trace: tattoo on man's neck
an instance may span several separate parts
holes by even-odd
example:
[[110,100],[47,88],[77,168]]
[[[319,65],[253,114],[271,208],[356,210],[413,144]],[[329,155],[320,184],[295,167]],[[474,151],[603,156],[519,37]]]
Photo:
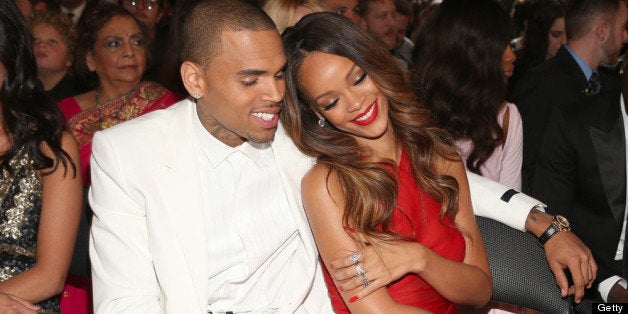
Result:
[[197,111],[199,119],[204,128],[212,135],[217,139],[227,145],[233,147],[237,146],[243,143],[244,139],[238,136],[231,131],[227,129],[221,124],[213,118],[213,116],[203,110],[202,106],[197,105]]

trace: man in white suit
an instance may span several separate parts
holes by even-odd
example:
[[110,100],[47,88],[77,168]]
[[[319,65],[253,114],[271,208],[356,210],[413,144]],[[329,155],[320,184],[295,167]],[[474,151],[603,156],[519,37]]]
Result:
[[[91,230],[90,249],[93,274],[94,306],[97,313],[228,313],[253,312],[257,313],[332,312],[322,276],[316,248],[301,204],[300,181],[314,161],[300,153],[281,128],[278,117],[285,90],[282,72],[286,61],[279,35],[272,22],[262,11],[243,0],[203,0],[192,9],[184,23],[181,74],[185,87],[194,100],[184,100],[165,110],[155,112],[97,133],[93,141],[90,202],[95,214]],[[553,218],[539,211],[529,211],[538,202],[476,176],[471,176],[472,195],[483,195],[475,205],[486,209],[492,216],[514,227],[541,235]],[[577,283],[569,289],[581,289],[596,277],[589,270],[596,265],[587,249],[571,232],[560,232],[545,245],[551,268],[560,274],[565,266],[571,269]],[[563,285],[567,294],[566,278]]]

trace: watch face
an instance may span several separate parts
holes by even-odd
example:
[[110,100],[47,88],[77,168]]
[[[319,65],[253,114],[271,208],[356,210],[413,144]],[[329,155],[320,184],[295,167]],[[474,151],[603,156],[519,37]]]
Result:
[[570,228],[570,226],[569,222],[564,216],[560,215],[556,215],[555,218],[556,222],[558,223],[560,227],[565,228]]

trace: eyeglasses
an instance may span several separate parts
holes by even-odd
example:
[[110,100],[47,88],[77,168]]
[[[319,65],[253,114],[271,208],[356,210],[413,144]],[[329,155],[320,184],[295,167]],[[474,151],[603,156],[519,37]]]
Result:
[[134,7],[138,6],[141,3],[147,10],[151,10],[156,6],[160,4],[160,1],[158,0],[126,0],[124,1]]

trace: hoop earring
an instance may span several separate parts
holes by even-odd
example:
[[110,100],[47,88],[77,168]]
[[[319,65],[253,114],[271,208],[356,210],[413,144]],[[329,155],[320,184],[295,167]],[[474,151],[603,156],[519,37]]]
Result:
[[326,126],[326,122],[324,118],[322,117],[321,116],[317,122],[318,126],[322,128]]

